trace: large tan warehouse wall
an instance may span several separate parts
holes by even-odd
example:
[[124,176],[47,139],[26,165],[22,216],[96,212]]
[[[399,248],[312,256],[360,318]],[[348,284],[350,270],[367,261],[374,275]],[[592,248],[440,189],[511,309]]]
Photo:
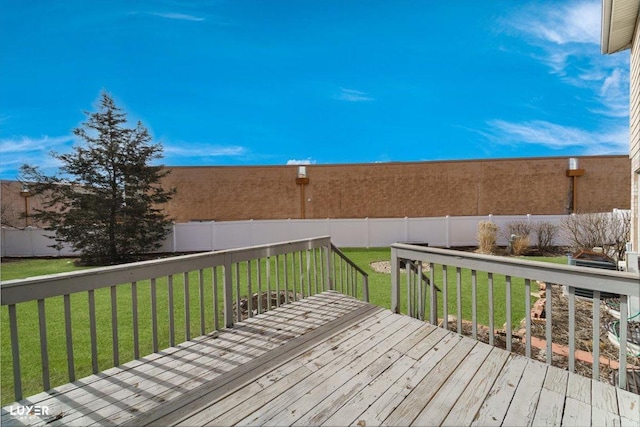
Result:
[[[309,182],[305,187],[303,203],[300,185],[296,184],[298,166],[174,167],[165,184],[177,188],[177,195],[167,207],[168,212],[176,221],[302,218],[302,210],[307,218],[419,217],[440,216],[534,214],[565,214],[570,204],[570,178],[566,176],[568,159],[564,157],[543,158],[338,165],[306,165]],[[579,212],[608,212],[614,208],[630,209],[630,159],[626,156],[579,156],[579,167],[586,172],[577,179],[576,205]]]
[[[306,218],[423,217],[442,216],[532,214],[565,214],[569,205],[571,179],[565,175],[569,160],[562,158],[545,158],[338,165],[306,165],[309,182],[305,187],[304,208]],[[163,185],[176,187],[178,193],[165,209],[175,221],[206,220],[281,219],[302,217],[301,186],[296,184],[298,166],[225,166],[221,167],[173,167]],[[585,171],[577,180],[577,211],[582,212],[605,212],[615,208],[630,209],[631,164],[627,156],[579,157],[579,167]],[[2,181],[3,225],[24,226],[25,199],[20,196],[19,182]],[[41,206],[40,197],[30,197],[28,202],[30,210]]]

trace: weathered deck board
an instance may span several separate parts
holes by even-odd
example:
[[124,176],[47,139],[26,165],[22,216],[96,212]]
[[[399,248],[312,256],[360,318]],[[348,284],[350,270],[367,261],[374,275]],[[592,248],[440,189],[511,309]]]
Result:
[[[51,416],[12,417],[7,406],[2,411],[2,425],[328,425],[634,425],[640,424],[640,396],[484,344],[414,319],[392,313],[334,292],[328,292],[287,305],[242,322],[213,336],[205,336],[25,399],[18,404],[40,404],[52,408]],[[62,412],[60,419],[51,419]]]

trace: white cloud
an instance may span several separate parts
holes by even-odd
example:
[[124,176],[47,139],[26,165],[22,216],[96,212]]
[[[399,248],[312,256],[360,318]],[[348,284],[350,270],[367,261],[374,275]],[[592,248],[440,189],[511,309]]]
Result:
[[32,138],[24,136],[20,137],[5,139],[0,139],[0,153],[4,155],[11,153],[26,153],[36,151],[49,151],[58,146],[64,145],[68,145],[75,139],[70,135],[68,136],[61,136],[55,137],[43,136],[39,138]]
[[628,143],[629,139],[628,128],[622,125],[605,131],[586,131],[575,127],[565,126],[545,121],[536,120],[521,122],[510,122],[502,120],[493,120],[488,122],[489,130],[483,134],[494,143],[514,145],[527,144],[544,146],[555,150],[570,148],[585,155],[606,154],[622,154],[628,152]]
[[185,142],[178,145],[172,144],[163,144],[163,149],[165,156],[182,157],[210,157],[233,156],[240,156],[246,154],[246,149],[241,146],[227,146],[206,144],[194,143],[187,143]]
[[559,45],[572,43],[593,44],[599,44],[600,32],[600,1],[585,1],[566,4],[552,3],[548,6],[541,8],[542,15],[537,19],[529,19],[533,14],[528,14],[529,18],[518,20],[514,23],[517,28],[538,38]]
[[316,164],[316,161],[309,158],[307,159],[302,160],[292,159],[288,160],[286,164],[289,165],[307,165]]
[[24,136],[0,139],[0,175],[4,179],[16,179],[18,173],[18,169],[24,164],[29,164],[37,166],[45,173],[52,173],[61,166],[60,162],[49,154],[52,151],[66,151],[71,148],[72,144],[75,139],[72,135],[54,137],[46,136],[35,138]]
[[341,88],[339,93],[334,96],[335,99],[352,102],[360,102],[373,101],[374,99],[365,92],[360,91],[352,89],[345,88]]
[[155,13],[151,13],[152,15],[168,19],[178,20],[191,21],[199,22],[205,20],[205,18],[186,14],[174,13],[157,13],[153,12]]

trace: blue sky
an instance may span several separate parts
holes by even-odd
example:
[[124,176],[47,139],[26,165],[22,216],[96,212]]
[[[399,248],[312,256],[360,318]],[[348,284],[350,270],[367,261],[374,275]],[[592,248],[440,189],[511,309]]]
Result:
[[600,1],[472,1],[334,0],[90,1],[0,0],[0,179],[15,179],[19,165],[28,162],[55,172],[56,164],[49,151],[68,152],[75,142],[71,131],[85,120],[84,111],[94,111],[101,90],[107,90],[133,121],[141,120],[164,149],[165,165],[259,165],[356,163],[628,153],[629,53],[625,52],[609,56],[600,55]]

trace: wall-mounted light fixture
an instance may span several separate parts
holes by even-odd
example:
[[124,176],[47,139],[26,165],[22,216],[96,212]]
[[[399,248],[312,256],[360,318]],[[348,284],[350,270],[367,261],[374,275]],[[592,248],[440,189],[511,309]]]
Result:
[[305,211],[305,186],[309,184],[309,178],[307,174],[306,166],[299,166],[297,174],[296,183],[298,185],[300,185],[301,191],[301,218],[304,220],[306,216]]
[[21,188],[20,195],[24,198],[25,204],[25,228],[29,226],[29,197],[31,196],[31,192],[27,186],[26,185]]
[[566,172],[566,176],[572,178],[571,184],[571,188],[572,198],[570,209],[572,213],[577,213],[577,177],[584,175],[585,171],[579,168],[579,158],[568,158],[568,168]]

